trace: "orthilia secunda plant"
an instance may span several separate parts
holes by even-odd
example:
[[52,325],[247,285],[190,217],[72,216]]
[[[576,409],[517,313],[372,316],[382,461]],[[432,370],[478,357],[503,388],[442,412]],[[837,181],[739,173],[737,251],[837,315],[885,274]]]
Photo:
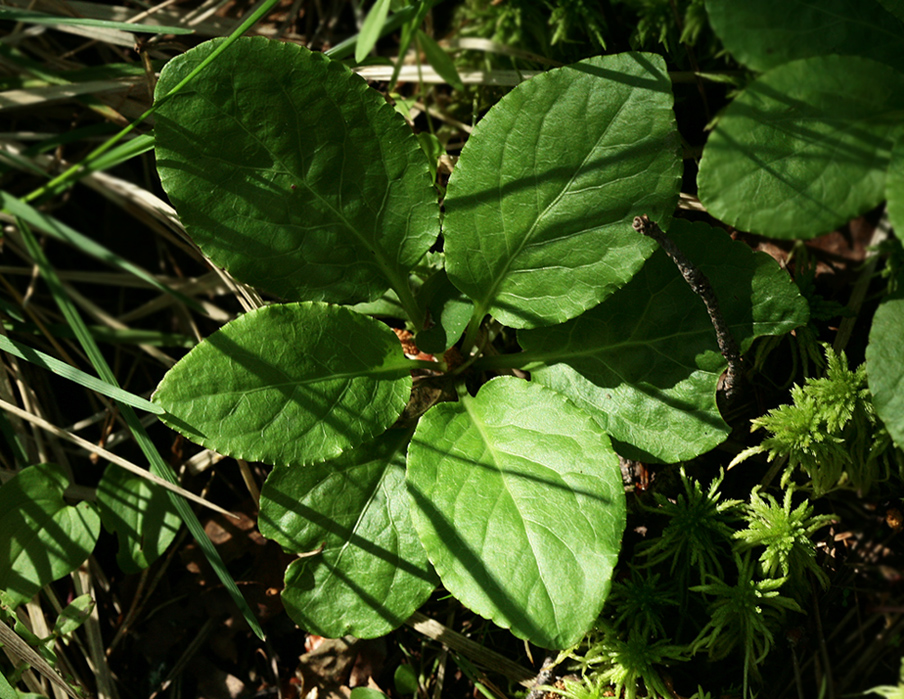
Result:
[[[565,648],[577,643],[598,616],[609,591],[625,521],[625,499],[616,452],[630,458],[673,463],[706,452],[724,440],[729,431],[716,403],[717,384],[727,364],[721,342],[733,342],[732,362],[759,336],[785,333],[807,321],[807,305],[778,264],[708,225],[673,218],[682,178],[670,78],[660,57],[642,52],[596,57],[537,76],[517,86],[487,113],[472,132],[447,185],[442,218],[427,159],[406,122],[379,94],[342,64],[297,46],[255,38],[239,40],[156,113],[156,154],[161,181],[188,232],[213,263],[280,299],[234,319],[204,340],[166,374],[154,396],[167,423],[195,442],[225,454],[274,466],[260,496],[260,532],[300,556],[286,571],[285,607],[297,624],[325,636],[385,634],[408,618],[440,583],[469,608],[541,647]],[[164,68],[157,90],[163,95],[216,48],[216,39],[175,58]],[[664,231],[706,283],[702,300],[649,231]],[[420,355],[406,356],[394,330],[411,332]],[[718,299],[721,327],[715,331],[706,299]]]

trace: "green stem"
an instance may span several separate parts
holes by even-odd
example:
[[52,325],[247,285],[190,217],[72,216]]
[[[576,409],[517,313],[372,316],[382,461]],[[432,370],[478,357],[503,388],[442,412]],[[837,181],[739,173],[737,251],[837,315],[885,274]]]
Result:
[[475,345],[477,335],[486,312],[481,307],[475,306],[475,308],[465,334],[463,342],[461,346],[462,351],[465,355],[469,354],[471,350]]
[[518,353],[487,356],[483,356],[478,358],[473,362],[472,367],[475,371],[493,371],[503,369],[518,369],[529,371],[548,365],[538,353],[529,351],[523,351]]
[[403,280],[390,279],[394,291],[395,291],[404,310],[409,319],[412,323],[416,331],[422,330],[426,322],[426,309],[422,307],[415,298],[407,279]]
[[438,371],[446,371],[447,367],[445,362],[441,358],[437,361],[419,360],[413,360],[409,359],[408,363],[412,370],[417,369],[423,369],[434,372]]

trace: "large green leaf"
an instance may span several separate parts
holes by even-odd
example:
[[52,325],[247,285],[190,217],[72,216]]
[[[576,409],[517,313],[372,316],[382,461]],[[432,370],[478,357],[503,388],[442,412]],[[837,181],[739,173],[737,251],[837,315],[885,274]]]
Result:
[[[238,40],[184,90],[158,108],[155,127],[158,165],[162,183],[190,234],[208,256],[243,280],[295,300],[354,302],[374,299],[388,288],[407,288],[407,272],[437,239],[438,209],[426,158],[404,120],[379,94],[343,65],[293,44],[252,38]],[[165,94],[219,45],[214,39],[170,61],[161,74],[156,95]]]
[[0,589],[5,590],[15,605],[28,601],[44,586],[76,569],[92,552],[100,531],[100,518],[93,504],[84,501],[72,507],[65,503],[63,496],[68,480],[62,468],[52,464],[40,464],[24,469],[0,488]]
[[[730,431],[720,415],[716,403],[717,380],[726,365],[718,349],[714,330],[704,305],[661,249],[649,259],[634,279],[602,304],[564,325],[519,332],[519,340],[531,359],[546,363],[532,370],[533,379],[564,394],[595,417],[619,445],[619,452],[632,458],[674,463],[704,453],[723,441]],[[723,314],[743,352],[758,336],[782,334],[808,321],[808,307],[790,278],[766,253],[753,253],[750,248],[705,224],[674,220],[669,232],[671,239],[709,278]]]
[[560,395],[539,385],[503,376],[483,385],[476,397],[434,406],[422,417],[408,452],[408,485],[413,504],[412,517],[421,540],[445,587],[468,607],[542,648],[567,648],[579,640],[598,615],[607,596],[625,522],[625,500],[618,461],[605,434],[593,420]]
[[798,59],[829,54],[852,55],[868,57],[904,70],[904,53],[902,47],[904,24],[873,0],[743,0],[706,0],[706,7],[712,28],[722,41],[726,49],[741,63],[754,70],[763,71]]
[[885,65],[860,57],[820,56],[782,65],[757,79],[725,110],[704,149],[698,180],[700,198],[712,214],[737,228],[779,238],[809,238],[829,231],[880,203],[885,196],[885,174],[894,137],[901,132],[904,106],[904,75]]
[[151,565],[166,549],[174,539],[181,525],[181,520],[172,505],[166,491],[119,467],[111,465],[107,467],[97,489],[97,499],[102,521],[106,530],[116,533],[120,542],[116,561],[124,573],[137,573]]
[[491,109],[471,134],[451,177],[445,200],[444,235],[448,277],[475,302],[478,313],[489,313],[511,327],[533,327],[562,322],[595,305],[632,277],[653,249],[653,242],[637,238],[630,225],[634,216],[645,213],[666,226],[679,194],[681,169],[671,87],[663,59],[652,54],[632,53],[590,59],[540,75],[520,84]]
[[[410,520],[408,499],[405,490],[405,452],[412,432],[393,428],[374,441],[349,452],[336,459],[304,467],[281,467],[273,470],[261,491],[260,533],[278,542],[286,551],[304,555],[289,566],[282,598],[290,617],[304,629],[333,639],[348,634],[366,638],[382,636],[403,623],[427,598],[438,583]],[[307,555],[323,546],[319,553]]]
[[164,421],[194,441],[228,455],[278,465],[307,463],[333,457],[384,431],[398,418],[409,398],[412,383],[409,364],[394,333],[382,323],[342,307],[312,302],[266,306],[239,317],[203,341],[166,373],[152,399],[169,411]]
[[869,386],[876,412],[885,424],[892,438],[899,447],[904,448],[904,375],[904,362],[902,362],[902,348],[904,348],[904,294],[900,291],[880,304],[874,316],[869,336],[869,343],[866,350],[866,362]]
[[895,231],[904,231],[904,135],[899,135],[893,149],[887,173],[885,197],[887,201],[888,216]]

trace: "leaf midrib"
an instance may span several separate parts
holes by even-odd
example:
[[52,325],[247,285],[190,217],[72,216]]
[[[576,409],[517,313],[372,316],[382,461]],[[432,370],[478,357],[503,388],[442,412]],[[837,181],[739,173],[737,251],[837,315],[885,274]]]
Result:
[[[504,260],[501,272],[497,276],[484,298],[478,306],[482,312],[481,314],[488,312],[497,296],[497,291],[506,278],[514,261],[528,245],[533,244],[533,237],[539,225],[570,189],[578,175],[581,173],[589,158],[595,154],[618,116],[630,100],[626,100],[620,105],[614,117],[609,122],[592,147],[588,151],[580,164],[576,167],[569,180],[561,189],[554,199],[535,218],[526,235],[521,237],[515,251]],[[506,135],[506,140],[501,147],[503,151],[509,136],[515,130],[510,130]],[[532,174],[536,180],[538,174],[534,167]],[[587,231],[582,231],[571,234],[573,236]]]

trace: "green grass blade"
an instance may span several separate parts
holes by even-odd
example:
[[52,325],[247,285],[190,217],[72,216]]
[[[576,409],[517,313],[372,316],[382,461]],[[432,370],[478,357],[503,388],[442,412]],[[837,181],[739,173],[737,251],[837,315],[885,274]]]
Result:
[[[24,221],[18,218],[19,229],[30,253],[35,260],[53,296],[65,318],[76,334],[81,345],[98,374],[103,380],[113,385],[119,384],[80,315],[66,293],[61,282],[30,229]],[[250,627],[259,638],[264,639],[263,630],[231,576],[195,514],[184,498],[168,493],[174,507],[203,552]],[[151,473],[174,484],[179,485],[176,475],[172,469],[163,459],[150,439],[133,408],[127,404],[118,402],[121,413],[142,451],[149,462]]]
[[355,60],[359,63],[365,59],[374,47],[382,34],[382,30],[386,22],[390,5],[390,0],[376,0],[364,20],[355,49]]
[[54,191],[61,185],[69,186],[90,171],[91,163],[112,149],[116,144],[156,111],[160,105],[179,92],[223,52],[267,14],[281,0],[267,0],[238,27],[234,30],[226,40],[167,94],[160,98],[142,115],[89,154],[83,161],[71,167],[46,184],[24,197],[24,201],[28,202],[44,196],[49,192]]
[[[432,8],[443,0],[423,0],[418,4],[412,5],[390,15],[384,24],[380,32],[380,38],[394,31],[410,20],[421,11],[424,4]],[[334,60],[340,60],[352,56],[355,52],[360,33],[341,42],[323,53]]]
[[[160,347],[179,347],[189,349],[198,343],[192,338],[181,334],[152,330],[127,328],[121,329],[98,325],[89,325],[89,331],[95,339],[100,342],[117,345],[146,345]],[[12,321],[3,321],[3,327],[10,332],[14,332],[24,335],[40,335],[42,331],[37,325],[12,316],[15,311],[15,307],[0,300],[0,312],[5,312],[13,317]],[[57,338],[74,338],[75,334],[67,325],[58,323],[46,323],[44,327],[48,333]]]
[[52,217],[39,211],[20,199],[0,189],[0,208],[21,219],[30,225],[74,247],[85,254],[100,260],[114,268],[132,274],[165,293],[172,295],[193,309],[203,312],[196,301],[158,281],[152,274],[123,258],[91,239]]
[[154,137],[150,134],[141,134],[113,148],[86,166],[85,174],[109,169],[141,154],[153,150],[154,146]]
[[46,25],[78,25],[120,30],[139,33],[182,34],[192,34],[195,30],[183,27],[151,25],[85,18],[58,16],[45,13],[11,8],[0,8],[0,20]]
[[452,59],[436,42],[436,41],[421,30],[417,30],[416,35],[419,47],[424,53],[429,63],[444,80],[455,89],[460,90],[465,89]]
[[63,378],[67,379],[118,401],[155,414],[162,414],[166,412],[158,405],[69,365],[51,356],[15,341],[0,334],[0,349],[52,372]]

